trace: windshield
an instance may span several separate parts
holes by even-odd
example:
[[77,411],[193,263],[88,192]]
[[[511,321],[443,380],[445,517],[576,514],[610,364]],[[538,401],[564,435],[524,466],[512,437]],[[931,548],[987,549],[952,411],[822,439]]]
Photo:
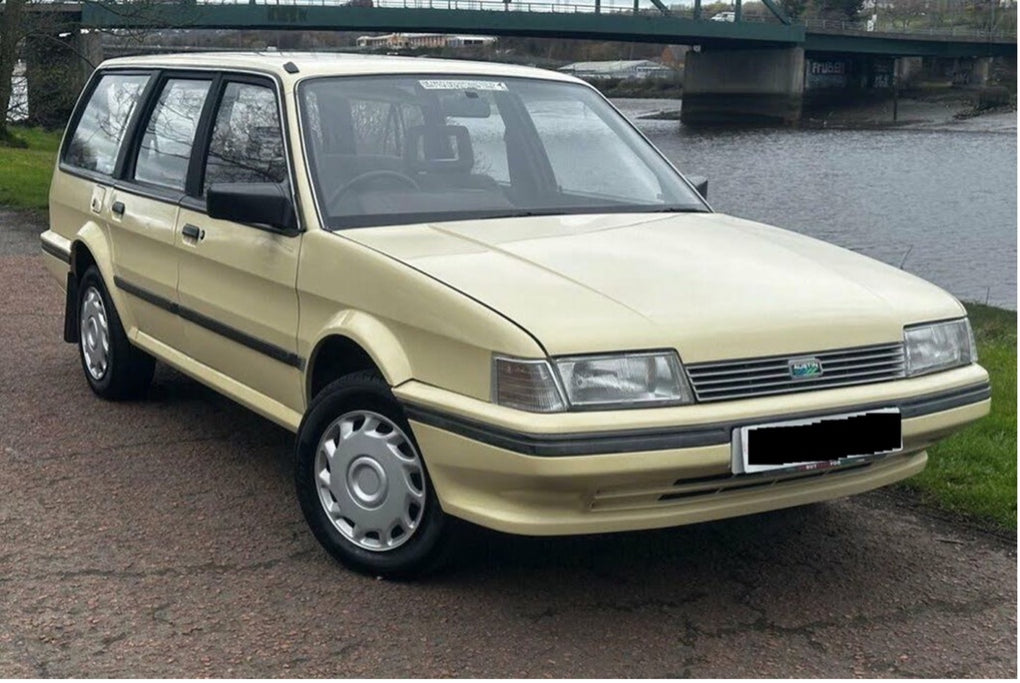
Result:
[[708,210],[702,200],[624,118],[588,87],[571,83],[514,78],[406,75],[318,78],[303,82],[298,91],[306,150],[321,216],[329,229],[473,218],[584,213]]

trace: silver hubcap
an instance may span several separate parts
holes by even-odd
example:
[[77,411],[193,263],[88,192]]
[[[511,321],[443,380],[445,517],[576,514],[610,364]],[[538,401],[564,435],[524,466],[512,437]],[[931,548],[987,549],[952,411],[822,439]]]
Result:
[[110,344],[108,322],[106,313],[102,298],[96,287],[90,286],[85,293],[80,314],[80,343],[87,370],[93,379],[101,380],[107,372],[110,353]]
[[418,453],[404,432],[385,416],[369,411],[354,411],[342,415],[325,430],[316,452],[315,471],[320,502],[333,525],[344,537],[359,547],[374,551],[392,550],[407,542],[419,527],[426,502],[423,467]]

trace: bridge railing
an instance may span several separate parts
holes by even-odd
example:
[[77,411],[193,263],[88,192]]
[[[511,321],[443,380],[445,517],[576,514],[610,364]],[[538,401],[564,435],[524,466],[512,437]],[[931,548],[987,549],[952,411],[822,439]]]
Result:
[[[567,13],[649,13],[662,14],[652,5],[641,0],[641,6],[631,2],[627,4],[609,4],[605,2],[583,2],[579,3],[547,1],[513,0],[506,2],[499,0],[374,0],[374,6],[384,8],[513,11]],[[280,6],[361,6],[358,1],[342,0],[254,0],[198,0],[198,5],[246,5],[250,4]]]
[[990,28],[978,28],[966,26],[922,27],[900,27],[880,21],[869,28],[868,22],[856,22],[822,19],[810,19],[803,22],[809,31],[824,33],[866,35],[875,33],[937,38],[982,40],[987,39],[1014,39],[1018,36],[1016,29]]
[[[662,16],[662,1],[650,0],[192,0],[198,5],[320,6],[327,7],[427,9],[574,14],[594,13]],[[1017,28],[979,28],[963,26],[920,27],[916,26],[900,27],[880,19],[876,24],[861,20],[855,22],[826,19],[799,20],[809,32],[856,35],[893,35],[905,38],[915,37],[933,39],[980,41],[1016,41]],[[693,20],[693,5],[678,6],[673,3],[669,11],[674,18]],[[774,22],[776,18],[745,11],[740,21],[749,23]],[[33,4],[73,4],[75,0],[35,0]],[[132,0],[113,0],[110,4],[131,4]],[[162,4],[162,0],[142,0],[142,4]],[[707,22],[712,18],[703,14],[700,19]]]
[[[533,0],[197,0],[197,4],[225,5],[246,4],[285,6],[355,6],[391,8],[570,13],[615,13],[661,15],[661,11],[648,0],[583,0],[579,1]],[[825,19],[809,19],[801,21],[808,30],[829,33],[845,33],[849,34],[874,33],[980,39],[989,37],[1004,38],[1016,38],[1016,29],[983,29],[957,26],[935,27],[899,27],[880,21],[869,29],[866,21],[855,22]],[[740,21],[758,23],[774,20],[770,17],[744,12]],[[671,8],[673,16],[691,18],[693,6],[675,6]],[[707,16],[702,15],[701,20],[710,20]]]

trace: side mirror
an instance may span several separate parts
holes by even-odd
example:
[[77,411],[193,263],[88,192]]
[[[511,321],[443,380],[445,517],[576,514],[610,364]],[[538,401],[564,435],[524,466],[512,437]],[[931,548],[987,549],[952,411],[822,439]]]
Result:
[[295,231],[298,227],[293,203],[288,190],[283,184],[273,183],[214,183],[208,187],[206,195],[206,206],[208,215],[213,218],[251,224],[263,224],[281,231]]
[[707,200],[708,186],[708,179],[700,176],[692,176],[687,178],[695,187],[696,191],[701,195],[703,199]]

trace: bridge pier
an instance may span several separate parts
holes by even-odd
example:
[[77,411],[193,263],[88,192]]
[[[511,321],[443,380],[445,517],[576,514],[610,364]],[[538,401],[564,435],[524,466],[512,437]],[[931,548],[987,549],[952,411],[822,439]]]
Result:
[[985,57],[979,57],[968,61],[969,63],[962,64],[960,70],[967,75],[966,80],[966,84],[981,86],[987,85],[989,79],[991,62],[991,58]]
[[909,65],[891,56],[875,55],[857,55],[833,53],[809,53],[805,61],[805,78],[804,111],[810,114],[828,111],[832,108],[885,99],[893,96],[897,78],[907,72]]
[[29,119],[32,124],[50,128],[61,128],[66,124],[79,93],[95,66],[102,62],[102,48],[100,34],[95,32],[81,33],[76,26],[66,28],[66,36],[43,34],[29,36],[26,40],[24,50],[26,73]]
[[909,83],[914,77],[923,71],[923,58],[919,57],[898,57],[895,62],[895,76],[897,84]]
[[687,53],[685,63],[684,88],[681,109],[681,122],[691,126],[742,123],[795,125],[800,119],[804,88],[804,49],[798,47],[767,49],[721,49]]

